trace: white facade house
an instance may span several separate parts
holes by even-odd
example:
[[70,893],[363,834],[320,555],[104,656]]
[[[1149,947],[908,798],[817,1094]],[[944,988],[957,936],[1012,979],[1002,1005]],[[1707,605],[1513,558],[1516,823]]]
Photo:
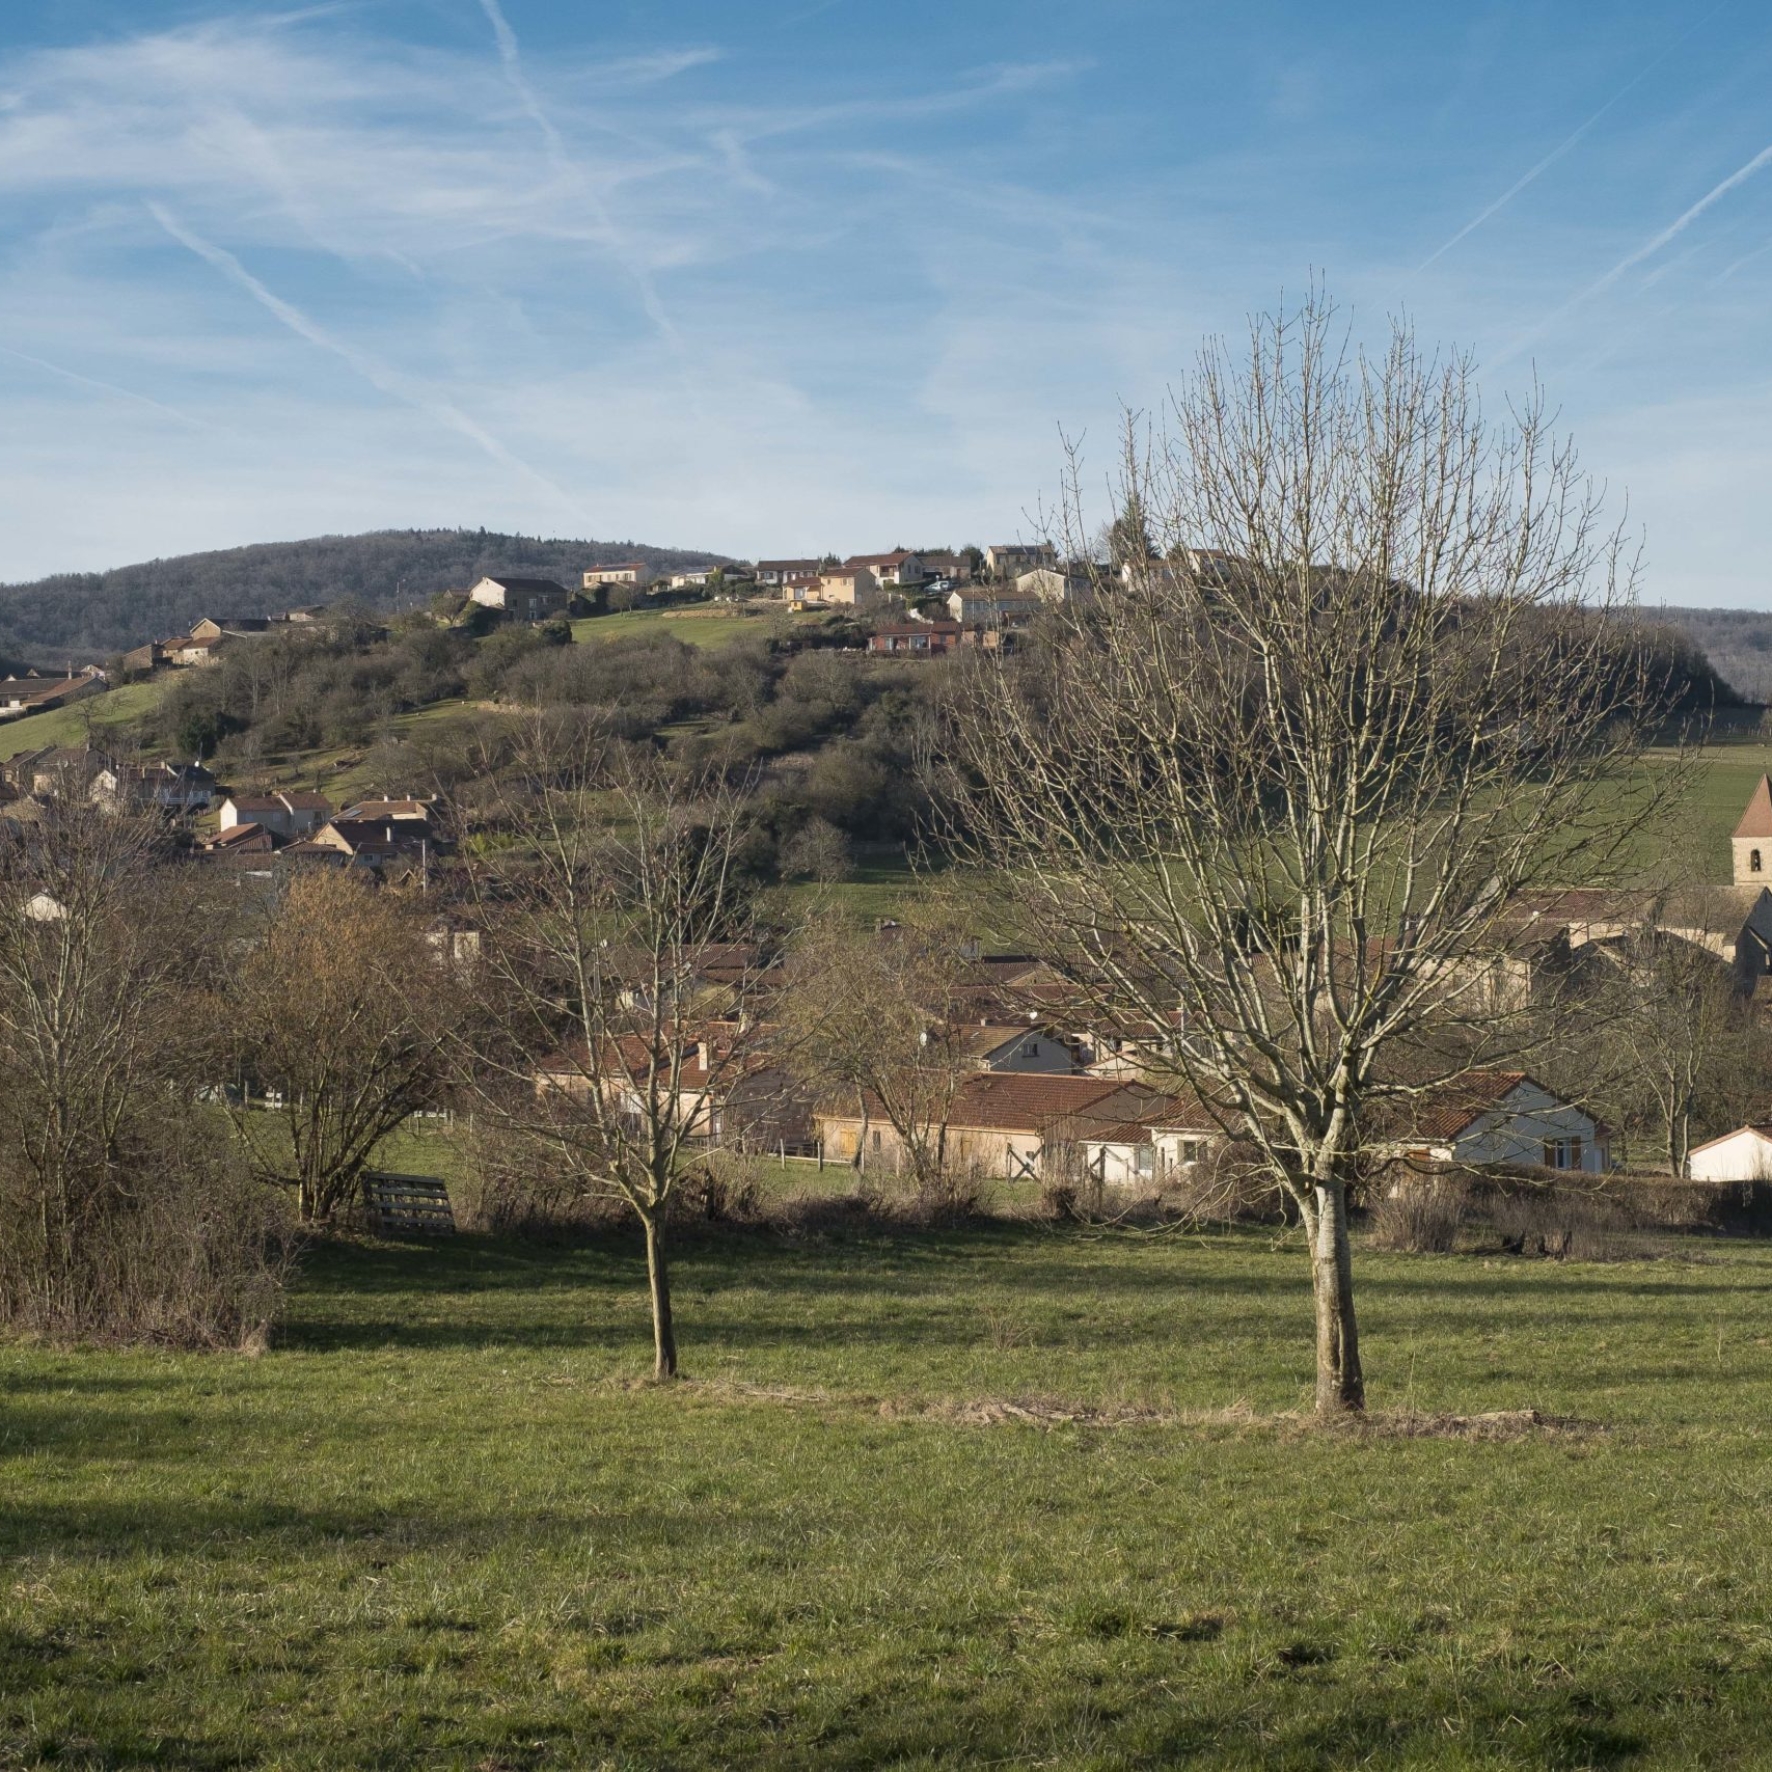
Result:
[[1071,1046],[1039,1027],[984,1023],[966,1030],[961,1042],[968,1059],[977,1069],[1035,1074],[1069,1074],[1078,1069]]
[[479,580],[468,593],[472,602],[503,611],[517,620],[538,621],[565,612],[569,594],[556,581],[526,577],[488,576]]
[[1013,580],[1016,593],[1050,604],[1086,602],[1094,600],[1094,583],[1088,571],[1076,567],[1041,566],[1021,573]]
[[1525,1072],[1471,1071],[1453,1080],[1418,1104],[1413,1135],[1387,1144],[1386,1155],[1476,1167],[1492,1165],[1528,1165],[1600,1174],[1610,1166],[1606,1138],[1598,1123],[1581,1109],[1561,1100]]
[[1689,1155],[1688,1170],[1690,1179],[1717,1182],[1772,1180],[1772,1127],[1745,1126],[1693,1148]]

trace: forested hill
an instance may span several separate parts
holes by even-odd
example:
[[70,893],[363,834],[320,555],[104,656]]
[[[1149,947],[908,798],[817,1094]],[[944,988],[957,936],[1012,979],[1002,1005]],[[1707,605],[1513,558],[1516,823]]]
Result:
[[549,576],[574,589],[584,568],[632,558],[671,570],[721,563],[722,555],[634,544],[515,536],[480,530],[396,530],[257,545],[151,561],[99,573],[58,575],[31,583],[0,585],[0,652],[62,662],[65,657],[92,659],[182,630],[205,615],[252,615],[353,598],[379,609],[411,606],[446,588],[463,588],[490,571]]

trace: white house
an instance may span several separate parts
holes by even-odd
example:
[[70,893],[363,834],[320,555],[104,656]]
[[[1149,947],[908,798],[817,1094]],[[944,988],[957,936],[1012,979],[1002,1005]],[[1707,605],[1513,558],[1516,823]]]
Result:
[[470,599],[477,604],[502,610],[517,620],[538,621],[564,612],[568,601],[567,591],[554,580],[500,575],[483,577],[468,592]]
[[330,802],[317,793],[298,791],[257,796],[237,795],[223,800],[218,815],[218,827],[222,832],[244,824],[255,824],[279,837],[296,838],[307,836],[323,827],[333,815]]
[[1016,593],[1048,604],[1086,602],[1093,600],[1094,584],[1088,569],[1075,566],[1063,567],[1049,565],[1037,567],[1019,574],[1013,582]]
[[1039,1074],[1072,1074],[1077,1068],[1073,1051],[1068,1045],[1039,1026],[983,1023],[965,1030],[959,1043],[973,1067],[982,1070]]
[[1473,1166],[1507,1164],[1599,1173],[1610,1166],[1604,1129],[1581,1109],[1562,1101],[1525,1072],[1478,1070],[1462,1074],[1414,1105],[1412,1135],[1388,1143],[1383,1149],[1392,1156]]
[[945,601],[951,618],[967,628],[1013,629],[1026,626],[1040,609],[1041,599],[1013,591],[992,591],[986,588],[965,587],[954,589]]
[[1691,1179],[1716,1182],[1772,1180],[1772,1127],[1744,1126],[1695,1147],[1689,1154],[1688,1170]]

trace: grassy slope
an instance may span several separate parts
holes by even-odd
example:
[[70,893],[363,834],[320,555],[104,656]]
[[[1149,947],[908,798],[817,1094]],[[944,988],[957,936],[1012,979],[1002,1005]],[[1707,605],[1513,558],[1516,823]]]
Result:
[[776,628],[789,628],[796,619],[817,622],[818,617],[793,617],[779,606],[763,606],[749,613],[733,605],[693,605],[638,609],[578,620],[572,624],[574,637],[578,642],[599,641],[662,632],[696,646],[717,647],[741,637],[766,634]]
[[81,744],[90,735],[102,744],[102,728],[118,728],[141,718],[157,704],[169,679],[161,678],[124,685],[58,709],[0,725],[0,761],[39,747]]
[[1717,1245],[1702,1262],[1588,1268],[1461,1258],[1364,1261],[1369,1350],[1381,1404],[1569,1411],[1602,1427],[1505,1443],[1326,1435],[1228,1418],[1104,1429],[965,1424],[950,1404],[1010,1396],[1207,1411],[1295,1408],[1308,1378],[1302,1258],[1257,1236],[1146,1239],[1002,1230],[900,1241],[734,1243],[684,1252],[677,1279],[690,1386],[634,1389],[647,1335],[633,1249],[539,1251],[465,1238],[446,1248],[345,1247],[315,1253],[280,1346],[261,1359],[0,1351],[0,1763],[459,1767],[704,1766],[1762,1766],[1772,1730],[1772,1367],[1766,1355],[1772,1253]]

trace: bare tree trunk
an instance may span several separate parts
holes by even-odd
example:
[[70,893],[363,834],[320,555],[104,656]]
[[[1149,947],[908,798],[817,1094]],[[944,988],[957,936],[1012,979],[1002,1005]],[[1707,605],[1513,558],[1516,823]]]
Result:
[[649,1215],[644,1218],[650,1297],[655,1349],[655,1381],[673,1380],[679,1376],[678,1358],[664,1245],[664,1227],[657,1216]]
[[1364,1410],[1365,1397],[1352,1285],[1351,1248],[1344,1181],[1337,1179],[1316,1185],[1312,1267],[1316,1328],[1316,1370],[1315,1407],[1320,1417]]

